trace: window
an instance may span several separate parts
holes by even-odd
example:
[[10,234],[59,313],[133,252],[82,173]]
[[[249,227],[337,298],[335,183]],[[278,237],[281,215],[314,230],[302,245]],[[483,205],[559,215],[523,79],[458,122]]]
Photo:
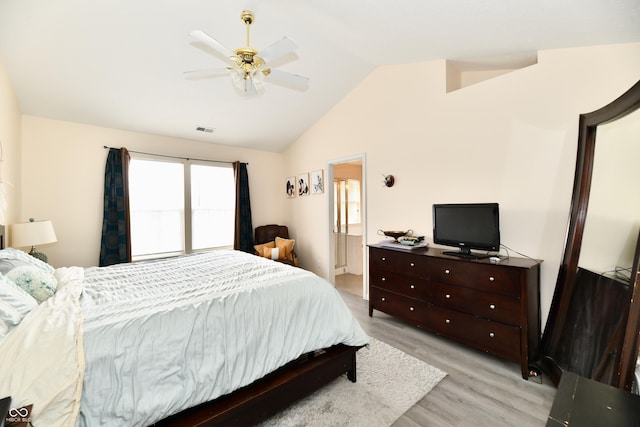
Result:
[[235,203],[235,187],[232,165],[207,162],[201,162],[136,155],[130,161],[129,178],[132,258],[136,260],[233,246]]
[[191,165],[191,186],[192,246],[193,250],[200,250],[209,248],[233,246],[235,218],[235,187],[232,167],[225,167],[202,165]]

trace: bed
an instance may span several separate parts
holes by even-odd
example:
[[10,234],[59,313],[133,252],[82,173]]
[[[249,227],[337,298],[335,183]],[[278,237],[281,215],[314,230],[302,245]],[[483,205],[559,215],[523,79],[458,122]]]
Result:
[[[11,395],[15,406],[33,404],[33,425],[45,426],[249,425],[261,420],[345,372],[353,382],[356,378],[355,353],[369,340],[332,285],[310,272],[238,251],[222,251],[98,268],[67,267],[54,269],[22,252],[8,248],[0,251],[0,264],[14,257],[37,273],[36,281],[53,276],[56,286],[55,293],[30,310],[0,338],[0,396]],[[9,273],[1,276],[0,288],[8,289]]]

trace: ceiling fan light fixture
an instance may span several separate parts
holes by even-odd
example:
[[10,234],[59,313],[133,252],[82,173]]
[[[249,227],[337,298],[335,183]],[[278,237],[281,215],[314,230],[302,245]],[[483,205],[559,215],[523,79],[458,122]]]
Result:
[[[254,21],[254,14],[248,10],[243,10],[240,17],[246,26],[246,46],[234,50],[233,54],[217,41],[203,31],[197,30],[190,32],[191,36],[204,43],[219,53],[225,53],[225,61],[229,64],[226,68],[231,78],[233,85],[242,96],[260,95],[264,90],[264,78],[272,74],[272,70],[267,64],[292,52],[297,49],[297,45],[290,38],[286,37],[264,49],[259,57],[260,51],[250,47],[250,26]],[[276,83],[284,81],[296,89],[306,90],[308,83],[307,78],[275,69],[280,78],[275,80]],[[203,75],[205,71],[212,75],[211,70],[197,70],[184,73],[189,76]],[[218,73],[224,69],[212,70]],[[271,76],[268,81],[275,82]]]
[[233,85],[236,90],[240,95],[248,97],[260,95],[264,92],[264,83],[263,85],[264,75],[261,70],[254,70],[247,72],[237,69],[230,69],[230,74]]
[[251,73],[250,77],[256,84],[261,85],[263,84],[265,75],[262,69],[256,69]]

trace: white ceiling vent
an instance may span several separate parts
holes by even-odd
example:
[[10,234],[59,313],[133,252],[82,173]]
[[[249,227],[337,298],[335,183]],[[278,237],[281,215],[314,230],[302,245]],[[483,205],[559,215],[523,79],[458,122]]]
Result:
[[198,131],[208,133],[214,133],[212,132],[216,129],[214,128],[208,128],[200,126],[199,126],[195,129]]

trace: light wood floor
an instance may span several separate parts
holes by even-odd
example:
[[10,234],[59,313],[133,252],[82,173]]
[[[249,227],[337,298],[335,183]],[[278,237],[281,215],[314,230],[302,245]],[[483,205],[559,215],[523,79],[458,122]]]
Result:
[[[416,328],[376,310],[371,319],[368,315],[368,302],[358,296],[339,289],[343,298],[365,331],[371,336],[397,348],[442,370],[449,374],[435,388],[394,423],[394,427],[417,426],[507,427],[545,426],[555,393],[555,388],[545,376],[526,381],[522,379],[519,365],[466,347]],[[539,384],[533,381],[541,378],[543,383]]]
[[357,275],[349,273],[337,275],[335,277],[335,287],[340,290],[362,297],[363,293],[363,275]]

